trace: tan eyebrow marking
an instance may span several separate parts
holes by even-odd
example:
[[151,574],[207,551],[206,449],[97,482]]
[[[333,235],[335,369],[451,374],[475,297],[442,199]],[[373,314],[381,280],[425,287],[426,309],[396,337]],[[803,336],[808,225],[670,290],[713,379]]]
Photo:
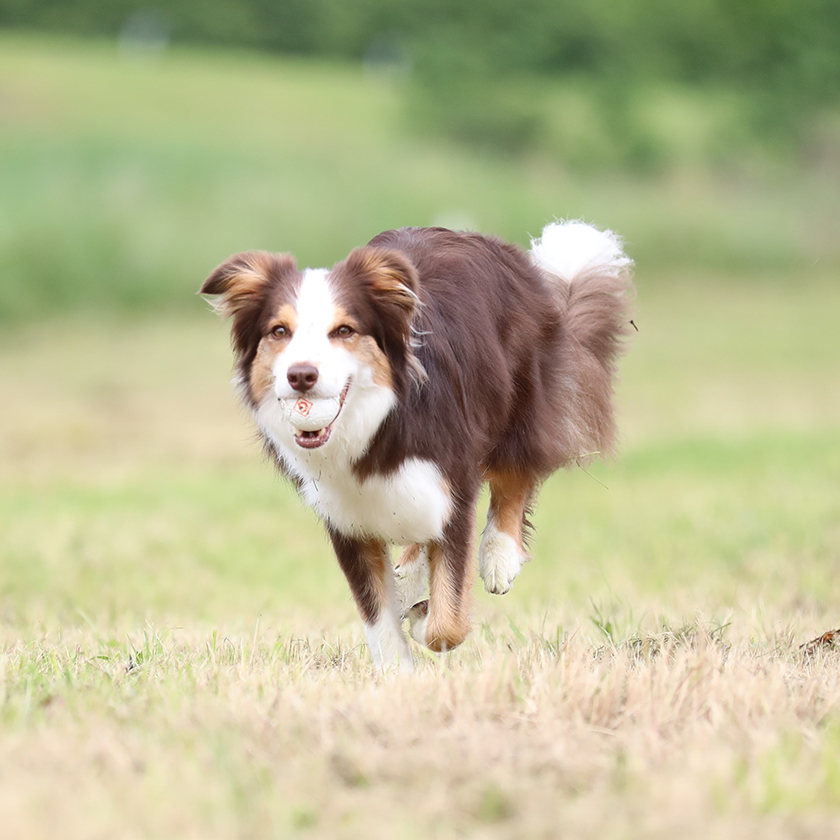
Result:
[[328,335],[341,326],[346,325],[351,327],[358,332],[358,323],[346,310],[339,306],[335,306],[335,318],[328,331]]
[[290,303],[284,303],[277,311],[272,322],[282,322],[283,325],[288,327],[292,332],[296,331],[298,324],[297,311]]

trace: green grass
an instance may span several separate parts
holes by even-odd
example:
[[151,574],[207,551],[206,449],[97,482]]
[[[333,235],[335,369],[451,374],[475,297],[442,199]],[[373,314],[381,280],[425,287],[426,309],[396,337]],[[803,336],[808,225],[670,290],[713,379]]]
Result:
[[[496,160],[414,142],[401,130],[399,92],[341,67],[183,51],[157,64],[126,64],[108,46],[3,38],[0,65],[3,116],[0,206],[1,300],[10,319],[0,334],[0,803],[3,838],[176,837],[557,837],[669,838],[831,836],[840,822],[838,653],[829,646],[807,656],[798,645],[840,624],[840,351],[831,176],[747,188],[684,169],[660,181],[569,175],[547,161]],[[519,239],[554,213],[582,214],[626,232],[638,263],[638,325],[618,393],[623,446],[615,463],[557,475],[545,484],[537,511],[533,559],[504,599],[475,590],[474,631],[462,648],[440,658],[418,652],[418,674],[386,682],[375,676],[349,594],[319,525],[265,463],[230,389],[226,328],[191,294],[211,265],[242,247],[292,248],[308,263],[327,263],[384,226],[428,221],[452,211],[468,212],[488,231]]]
[[[51,612],[75,622],[74,610],[167,622],[173,607],[182,615],[209,622],[223,615],[252,623],[260,613],[331,604],[351,620],[352,608],[319,526],[263,461],[250,427],[225,384],[230,363],[225,327],[208,311],[187,319],[47,321],[9,331],[0,342],[0,376],[6,398],[1,453],[5,463],[0,499],[6,589],[16,595],[4,608],[24,623]],[[537,512],[535,558],[504,605],[527,611],[573,607],[584,624],[591,600],[632,604],[640,597],[716,615],[737,607],[737,581],[760,579],[764,596],[783,597],[792,590],[828,607],[834,600],[838,519],[838,442],[840,348],[832,335],[840,294],[832,284],[733,286],[732,279],[709,276],[694,285],[640,287],[633,350],[623,362],[621,388],[623,451],[617,463],[559,474],[545,486]],[[788,560],[800,549],[813,561],[805,568]],[[100,570],[119,569],[116,579]]]

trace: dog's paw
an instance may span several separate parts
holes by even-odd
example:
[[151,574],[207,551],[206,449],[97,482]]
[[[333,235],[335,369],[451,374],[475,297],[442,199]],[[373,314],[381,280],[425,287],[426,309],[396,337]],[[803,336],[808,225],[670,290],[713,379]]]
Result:
[[523,564],[529,558],[521,552],[516,541],[510,535],[498,530],[493,524],[488,524],[483,534],[479,549],[479,572],[487,592],[494,594],[505,594],[510,590]]
[[409,634],[415,641],[424,646],[426,645],[426,627],[428,622],[429,612],[429,600],[427,599],[414,604],[406,613],[410,623]]
[[394,569],[396,591],[398,608],[401,615],[406,616],[410,607],[426,597],[428,581],[428,559],[425,547],[421,548],[414,559],[399,564]]

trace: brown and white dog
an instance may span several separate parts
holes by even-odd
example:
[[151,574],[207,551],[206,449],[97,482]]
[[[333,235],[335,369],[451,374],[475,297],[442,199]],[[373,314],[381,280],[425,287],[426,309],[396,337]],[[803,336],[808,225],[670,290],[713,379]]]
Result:
[[[483,482],[489,482],[490,500],[487,522],[478,550],[478,568],[488,592],[507,593],[526,558],[523,533],[527,513],[541,482],[552,472],[589,455],[609,453],[614,443],[612,392],[614,364],[631,321],[627,310],[631,264],[615,235],[578,222],[547,225],[528,253],[491,237],[436,228],[410,228],[383,232],[331,269],[298,270],[291,255],[262,252],[239,253],[218,267],[203,284],[201,294],[219,296],[216,307],[231,319],[237,386],[275,463],[324,522],[362,618],[373,659],[379,668],[411,670],[413,659],[400,623],[407,612],[412,638],[436,652],[457,647],[468,633],[476,500]],[[297,398],[336,406],[323,428],[303,431],[293,426],[284,407]],[[406,546],[397,569],[403,589],[412,588],[427,566],[430,597],[415,604],[407,591],[399,595],[388,550],[391,544]]]

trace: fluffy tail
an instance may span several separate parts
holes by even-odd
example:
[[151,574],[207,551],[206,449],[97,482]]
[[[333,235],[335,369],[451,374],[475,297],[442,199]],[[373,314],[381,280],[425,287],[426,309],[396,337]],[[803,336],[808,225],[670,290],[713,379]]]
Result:
[[632,285],[632,260],[625,255],[619,237],[611,231],[601,231],[579,221],[547,224],[538,240],[531,240],[531,256],[556,294],[557,303],[561,313],[564,334],[559,363],[560,367],[555,410],[559,421],[559,460],[566,465],[597,454],[611,455],[615,444],[615,425],[612,398],[616,362],[631,328],[630,300]]

